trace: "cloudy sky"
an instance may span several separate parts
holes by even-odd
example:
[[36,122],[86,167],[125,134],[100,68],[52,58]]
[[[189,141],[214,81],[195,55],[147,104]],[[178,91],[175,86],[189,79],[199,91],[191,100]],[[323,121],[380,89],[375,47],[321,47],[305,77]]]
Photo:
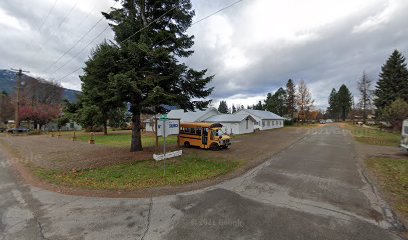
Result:
[[[291,77],[296,83],[303,79],[310,88],[317,107],[325,107],[330,90],[346,83],[357,98],[356,83],[364,70],[373,80],[377,80],[380,68],[395,48],[408,57],[408,23],[406,15],[408,11],[408,1],[404,0],[289,0],[285,1],[269,0],[245,0],[193,26],[188,31],[195,36],[194,55],[185,61],[192,67],[200,69],[208,68],[209,74],[216,74],[212,85],[216,87],[212,97],[216,106],[218,100],[225,99],[230,104],[252,105],[286,83]],[[0,27],[3,31],[0,35],[0,69],[21,68],[29,70],[32,75],[40,76],[58,81],[65,87],[80,90],[79,71],[68,76],[66,75],[83,66],[91,48],[104,39],[112,39],[113,35],[109,28],[103,32],[107,25],[107,21],[101,18],[100,11],[107,11],[115,2],[111,0],[28,0],[0,1]],[[196,13],[196,21],[232,3],[237,0],[192,0]]]

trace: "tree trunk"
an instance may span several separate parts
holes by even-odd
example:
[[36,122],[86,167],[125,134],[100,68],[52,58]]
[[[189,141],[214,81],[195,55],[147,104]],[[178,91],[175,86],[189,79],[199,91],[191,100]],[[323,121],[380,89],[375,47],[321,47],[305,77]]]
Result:
[[130,151],[132,152],[143,151],[141,137],[141,115],[140,110],[137,106],[133,106],[132,120],[132,136],[131,147]]
[[104,135],[107,135],[107,120],[105,120],[103,125],[104,131]]

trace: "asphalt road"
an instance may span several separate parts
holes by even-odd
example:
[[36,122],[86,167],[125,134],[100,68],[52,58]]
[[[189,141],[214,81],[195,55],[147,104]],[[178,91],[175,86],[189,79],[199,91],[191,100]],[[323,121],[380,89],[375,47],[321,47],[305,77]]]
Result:
[[290,239],[368,239],[377,240],[398,239],[398,223],[391,211],[376,193],[375,187],[370,184],[360,166],[351,137],[335,125],[312,130],[302,139],[278,154],[268,161],[242,176],[208,188],[182,194],[146,199],[117,199],[68,196],[46,191],[26,185],[18,181],[11,172],[8,162],[0,152],[0,239],[159,239]]

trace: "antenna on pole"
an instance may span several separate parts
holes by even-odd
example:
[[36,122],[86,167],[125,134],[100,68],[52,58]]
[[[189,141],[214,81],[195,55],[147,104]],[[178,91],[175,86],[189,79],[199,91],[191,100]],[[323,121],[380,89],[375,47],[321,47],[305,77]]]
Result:
[[20,69],[15,69],[11,68],[11,72],[12,71],[16,73],[16,85],[17,95],[15,111],[15,128],[19,128],[20,126],[19,112],[20,98],[20,90],[25,83],[22,79],[23,73],[29,73],[29,71],[27,71]]

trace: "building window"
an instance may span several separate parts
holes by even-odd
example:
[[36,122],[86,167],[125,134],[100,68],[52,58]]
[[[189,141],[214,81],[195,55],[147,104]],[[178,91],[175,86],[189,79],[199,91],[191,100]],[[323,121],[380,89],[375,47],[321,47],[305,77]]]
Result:
[[265,127],[266,123],[265,125],[265,120],[262,120],[262,127]]

